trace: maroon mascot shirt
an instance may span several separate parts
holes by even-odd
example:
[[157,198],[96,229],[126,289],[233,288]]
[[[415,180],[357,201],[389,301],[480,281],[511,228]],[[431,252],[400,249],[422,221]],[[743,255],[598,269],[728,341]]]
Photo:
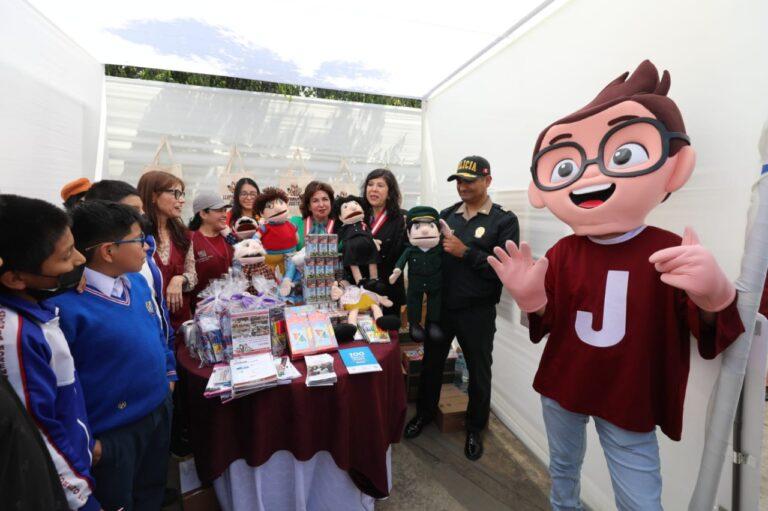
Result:
[[545,283],[548,302],[544,316],[529,314],[531,341],[538,342],[549,333],[533,386],[541,394],[555,400],[564,408],[576,413],[597,416],[629,431],[646,432],[659,425],[664,433],[675,441],[681,437],[683,408],[690,362],[690,332],[698,339],[698,351],[704,359],[712,359],[731,344],[743,330],[735,301],[717,314],[714,325],[708,325],[699,319],[699,310],[683,291],[664,284],[648,258],[656,251],[681,244],[681,238],[673,233],[650,226],[613,240],[599,240],[573,235],[562,239],[547,252],[549,263]]

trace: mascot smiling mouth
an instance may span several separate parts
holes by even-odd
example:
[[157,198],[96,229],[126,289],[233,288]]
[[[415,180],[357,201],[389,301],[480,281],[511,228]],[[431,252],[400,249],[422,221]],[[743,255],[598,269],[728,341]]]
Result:
[[605,183],[605,184],[590,186],[573,190],[569,195],[572,202],[579,207],[586,209],[591,209],[599,206],[606,202],[612,195],[616,188],[615,183]]

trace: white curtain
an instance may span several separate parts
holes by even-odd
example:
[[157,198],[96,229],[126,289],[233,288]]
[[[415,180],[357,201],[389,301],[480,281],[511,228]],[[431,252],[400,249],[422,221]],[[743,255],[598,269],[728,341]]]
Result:
[[0,193],[12,193],[39,198],[60,204],[59,190],[65,183],[82,176],[93,179],[98,163],[100,126],[103,94],[103,66],[23,0],[0,0],[0,82],[2,86],[0,97]]
[[[477,153],[490,159],[493,197],[520,216],[521,239],[529,241],[539,256],[569,230],[546,210],[532,210],[526,196],[532,150],[539,131],[558,118],[588,103],[606,83],[649,57],[660,69],[670,69],[672,80],[670,95],[681,109],[699,159],[691,181],[649,216],[648,222],[681,234],[685,224],[694,226],[706,247],[710,248],[732,278],[737,276],[743,246],[749,191],[761,165],[756,147],[763,122],[768,118],[768,69],[764,64],[768,55],[768,3],[757,0],[736,3],[720,0],[709,2],[651,0],[643,3],[603,0],[572,0],[426,102],[424,175],[434,175],[435,186],[425,186],[430,202],[442,206],[458,200],[454,188],[444,180],[462,156]],[[530,344],[527,329],[519,325],[519,312],[506,294],[501,304],[494,352],[493,407],[506,424],[543,460],[547,460],[547,445],[538,397],[531,386],[543,346]],[[663,502],[666,509],[686,509],[695,481],[703,442],[706,407],[720,362],[702,360],[694,350],[685,408],[683,441],[673,443],[661,434]],[[589,447],[583,470],[583,499],[595,509],[614,509],[610,480],[594,427],[590,426]],[[730,508],[730,486],[722,483],[719,501]]]
[[189,198],[198,190],[215,189],[218,175],[227,163],[230,145],[237,144],[247,169],[261,187],[278,185],[278,179],[292,167],[298,173],[300,165],[293,159],[296,149],[300,150],[307,172],[324,181],[335,181],[342,172],[342,161],[346,162],[358,188],[369,171],[379,167],[388,167],[397,176],[405,199],[404,207],[417,204],[420,192],[421,112],[417,109],[316,99],[116,78],[106,78],[108,166],[105,178],[121,179],[136,184],[144,165],[150,161],[162,136],[168,136],[177,162],[182,165]]

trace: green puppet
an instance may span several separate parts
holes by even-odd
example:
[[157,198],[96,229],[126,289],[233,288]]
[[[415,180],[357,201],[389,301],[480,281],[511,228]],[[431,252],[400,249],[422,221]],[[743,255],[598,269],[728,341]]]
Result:
[[[439,342],[443,336],[438,323],[440,319],[442,278],[441,265],[443,250],[440,242],[439,213],[433,208],[426,206],[416,206],[408,211],[406,219],[407,234],[410,244],[404,251],[396,263],[395,268],[389,278],[389,283],[394,284],[401,275],[406,264],[408,265],[407,309],[410,337],[416,342],[424,342],[428,336],[431,340]],[[421,326],[422,305],[424,294],[427,298],[427,310],[425,326]]]

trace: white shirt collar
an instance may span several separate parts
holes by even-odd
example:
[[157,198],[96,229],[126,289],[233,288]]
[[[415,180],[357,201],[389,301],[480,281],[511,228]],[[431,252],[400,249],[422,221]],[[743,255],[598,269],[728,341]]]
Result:
[[645,225],[641,225],[641,226],[634,229],[618,236],[613,238],[603,239],[598,239],[591,236],[588,236],[589,239],[595,243],[603,245],[612,245],[622,243],[631,239],[635,237],[641,233],[646,227]]
[[84,271],[87,284],[95,288],[104,295],[118,298],[122,298],[127,283],[123,275],[116,278],[112,277],[86,267]]

